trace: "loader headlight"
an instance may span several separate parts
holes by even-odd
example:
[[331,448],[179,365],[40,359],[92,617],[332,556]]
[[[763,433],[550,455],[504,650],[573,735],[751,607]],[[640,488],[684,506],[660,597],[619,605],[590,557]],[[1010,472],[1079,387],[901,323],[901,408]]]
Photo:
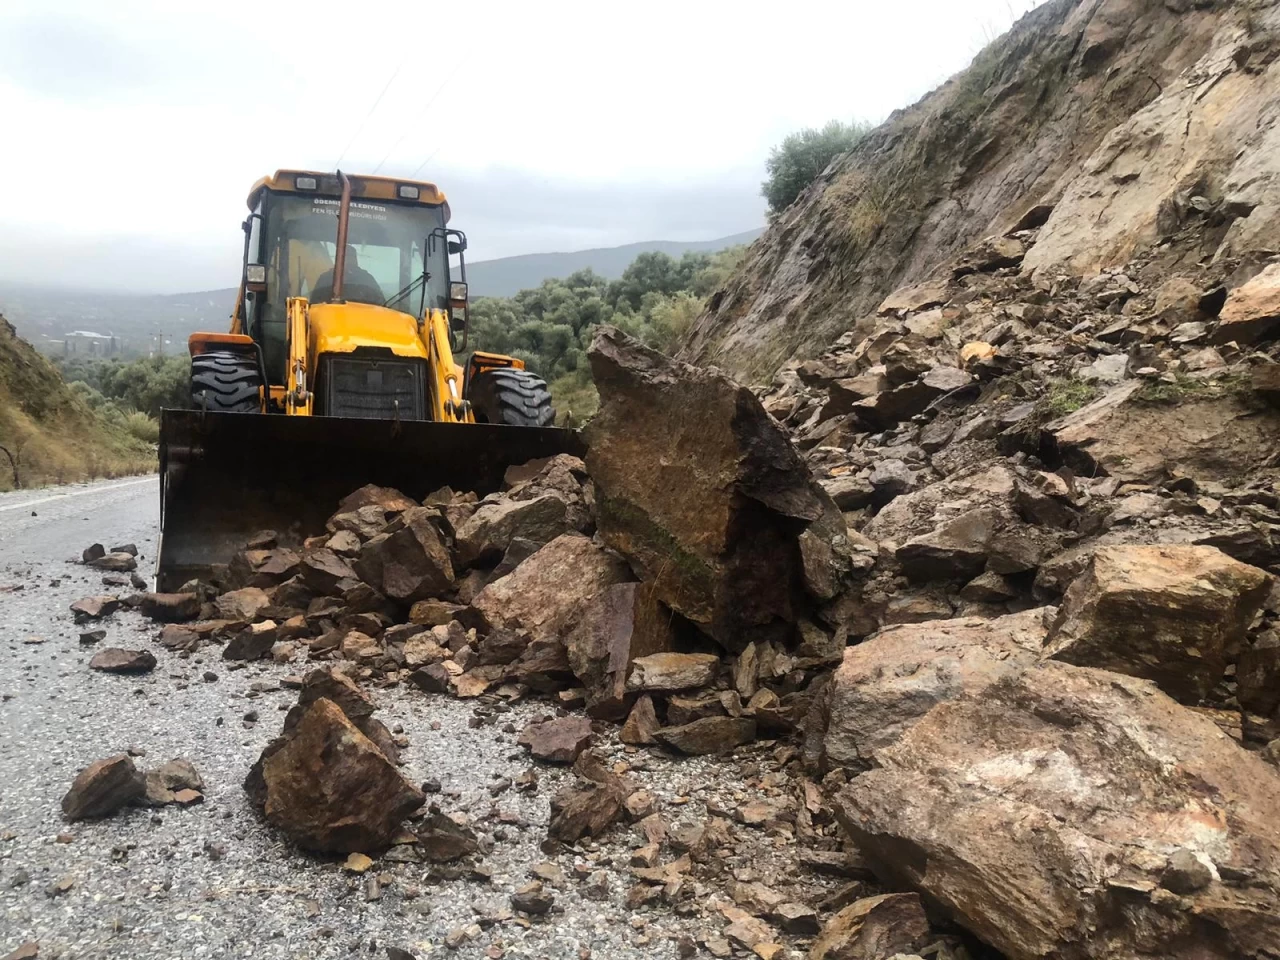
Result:
[[310,176],[297,176],[295,179],[295,188],[299,190],[316,190],[318,186],[317,178]]
[[410,199],[415,200],[419,199],[420,193],[419,186],[403,184],[398,186],[398,196],[403,199]]
[[262,264],[250,264],[246,266],[245,274],[245,278],[248,283],[265,283],[266,275],[266,266]]
[[450,283],[449,294],[450,306],[460,307],[466,304],[468,297],[468,284],[465,282],[458,281]]

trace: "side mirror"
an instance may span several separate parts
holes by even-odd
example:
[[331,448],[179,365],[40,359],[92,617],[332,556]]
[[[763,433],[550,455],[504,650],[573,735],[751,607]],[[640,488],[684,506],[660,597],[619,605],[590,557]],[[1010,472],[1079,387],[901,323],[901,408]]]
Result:
[[468,284],[464,281],[455,281],[450,283],[449,290],[449,304],[451,309],[460,310],[465,309],[468,301]]
[[454,240],[450,240],[447,244],[447,250],[450,255],[458,254],[462,252],[466,249],[466,245],[465,240],[460,241]]

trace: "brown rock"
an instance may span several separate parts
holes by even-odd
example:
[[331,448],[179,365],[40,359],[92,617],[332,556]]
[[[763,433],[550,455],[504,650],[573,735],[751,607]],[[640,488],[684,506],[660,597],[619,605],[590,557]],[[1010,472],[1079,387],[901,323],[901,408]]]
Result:
[[123,601],[114,596],[106,595],[100,595],[80,599],[70,606],[76,623],[81,623],[91,620],[98,620],[110,615],[118,610],[123,605]]
[[1218,326],[1211,339],[1213,343],[1227,343],[1233,341],[1243,344],[1251,344],[1269,337],[1280,323],[1280,264],[1271,264],[1255,277],[1229,293],[1220,313]]
[[266,658],[278,637],[277,624],[272,619],[251,624],[235,632],[231,637],[222,652],[222,659],[248,661]]
[[356,572],[346,560],[327,548],[315,547],[305,551],[299,563],[299,575],[304,583],[310,590],[319,595],[329,595],[335,591],[341,581],[356,579]]
[[839,509],[847,511],[857,510],[870,504],[875,492],[869,479],[850,474],[822,480],[820,484]]
[[584,607],[607,587],[631,579],[626,564],[582,535],[570,533],[558,537],[521,564],[511,573],[486,586],[472,601],[472,608],[486,630],[496,627],[526,632],[535,640],[553,639],[562,647],[561,638],[581,615]]
[[266,590],[259,587],[246,587],[221,594],[214,602],[218,617],[230,621],[252,622],[260,611],[271,603],[271,599]]
[[368,506],[376,506],[388,514],[399,513],[417,506],[417,502],[395,489],[369,484],[358,489],[341,500],[338,506],[337,514],[352,512]]
[[756,734],[756,720],[747,718],[723,716],[702,718],[680,726],[662,728],[653,734],[659,743],[688,755],[704,755],[726,753],[754,739]]
[[534,880],[518,888],[511,896],[512,908],[533,915],[539,915],[547,913],[554,904],[554,894],[550,891],[545,889],[540,881]]
[[1188,391],[1167,403],[1147,403],[1142,400],[1143,381],[1133,380],[1117,386],[1093,402],[1044,426],[1065,464],[1085,476],[1107,475],[1128,482],[1159,483],[1175,472],[1198,482],[1231,481],[1262,465],[1267,445],[1280,429],[1280,410],[1262,406],[1231,391],[1196,393]]
[[872,763],[879,751],[895,743],[936,705],[968,693],[979,697],[986,688],[1035,664],[1047,629],[1043,617],[1052,608],[1040,608],[991,620],[976,618],[934,620],[927,623],[889,626],[857,645],[848,647],[831,684],[829,719],[823,743],[829,765],[859,767]]
[[513,500],[504,498],[482,503],[462,524],[455,534],[455,555],[458,566],[462,568],[501,558],[514,539],[523,538],[540,544],[549,542],[570,529],[566,514],[566,502],[561,496],[549,493],[527,500]]
[[854,842],[888,882],[920,890],[954,920],[1012,960],[1057,956],[1067,960],[1098,960],[1123,956],[1260,956],[1280,939],[1280,904],[1273,879],[1228,893],[1216,883],[1172,909],[1168,900],[1152,895],[1177,848],[1205,853],[1221,876],[1280,877],[1280,825],[1273,814],[1280,801],[1280,773],[1221,733],[1212,721],[1186,709],[1141,679],[1049,661],[974,695],[938,705],[896,744],[879,752],[879,767],[857,777],[836,797],[837,816]]
[[28,941],[21,944],[11,952],[5,956],[4,960],[36,960],[39,956],[39,944],[35,941]]
[[631,675],[627,679],[627,689],[634,691],[680,691],[705,686],[714,680],[720,665],[720,658],[712,654],[695,654],[664,652],[636,658],[633,662]]
[[294,577],[299,571],[300,558],[296,552],[287,548],[244,549],[233,555],[228,566],[228,580],[234,587],[247,587],[272,588]]
[[419,849],[425,861],[437,863],[452,862],[475,853],[479,850],[479,843],[474,831],[442,814],[433,814],[425,819],[417,830]]
[[127,754],[120,754],[92,763],[78,774],[61,803],[62,812],[67,819],[75,820],[108,816],[120,808],[139,799],[144,791],[144,779]]
[[413,671],[408,677],[408,681],[423,692],[432,693],[449,693],[451,689],[452,674],[441,662],[427,664]]
[[364,545],[354,566],[361,579],[387,596],[403,602],[410,602],[438,596],[449,591],[454,583],[454,569],[439,526],[439,513],[435,509],[416,507],[405,510],[401,517]]
[[404,666],[409,669],[414,670],[430,664],[435,664],[449,658],[449,651],[438,643],[430,633],[420,633],[408,638],[404,643],[403,650]]
[[1237,661],[1237,695],[1241,706],[1249,712],[1263,716],[1272,716],[1280,706],[1280,635],[1273,630],[1268,630],[1255,637],[1253,644],[1242,650]]
[[290,710],[285,719],[284,730],[286,734],[292,731],[310,706],[319,700],[325,699],[335,704],[347,718],[357,725],[373,715],[375,707],[372,701],[362,688],[343,672],[328,667],[310,671],[303,679],[297,704]]
[[106,555],[107,551],[103,544],[99,543],[94,543],[82,551],[82,562],[87,564]]
[[1044,656],[1071,663],[1094,666],[1154,680],[1165,691],[1181,699],[1199,699],[1220,680],[1229,655],[1242,644],[1248,625],[1267,597],[1272,579],[1262,571],[1234,560],[1213,547],[1180,545],[1108,546],[1096,551],[1088,567],[1071,585],[1045,643]]
[[380,533],[387,524],[388,512],[376,504],[368,504],[351,511],[340,511],[331,516],[326,523],[326,529],[332,533],[347,532],[354,533],[362,542],[371,539]]
[[369,662],[374,661],[382,657],[384,652],[381,644],[374,638],[358,631],[352,630],[345,635],[342,641],[340,649],[343,657],[349,660],[361,662]]
[[86,565],[97,569],[118,572],[129,572],[137,569],[136,555],[125,552],[110,552],[94,560],[88,561]]
[[331,701],[321,698],[307,707],[293,732],[293,736],[272,752],[270,746],[263,756],[264,812],[267,820],[305,849],[346,853],[388,847],[405,818],[424,803],[424,795],[402,777],[393,764]]
[[680,726],[701,718],[723,716],[727,714],[724,704],[718,696],[711,694],[702,696],[690,697],[675,695],[668,698],[666,716],[668,723],[673,726]]
[[184,622],[195,619],[199,616],[201,605],[199,597],[193,593],[148,593],[143,595],[139,608],[141,613],[151,619],[167,623]]
[[524,728],[517,741],[521,745],[526,747],[535,758],[551,763],[572,764],[592,742],[593,734],[590,718],[569,716],[542,722],[531,723]]
[[900,954],[912,954],[930,941],[930,928],[918,895],[911,893],[897,893],[866,898],[858,900],[841,910],[826,923],[808,955],[809,960],[881,960]]
[[734,651],[754,639],[771,639],[793,619],[793,572],[798,562],[794,541],[806,524],[821,517],[825,499],[779,425],[769,416],[751,391],[714,372],[673,361],[604,325],[598,329],[588,354],[601,400],[601,410],[588,425],[588,464],[595,486],[599,534],[607,545],[621,553],[662,602],[694,622]]
[[205,788],[202,778],[191,762],[183,758],[176,758],[168,762],[146,772],[144,792],[141,803],[148,806],[158,806],[176,803],[182,804],[192,802],[192,798],[186,795],[186,791],[202,794]]
[[436,599],[426,599],[414,603],[410,610],[410,621],[415,624],[419,624],[430,627],[445,625],[458,618],[460,613],[465,609],[464,605]]
[[626,680],[635,658],[673,649],[674,643],[673,614],[659,602],[648,584],[620,583],[605,588],[584,605],[580,615],[565,637],[566,653],[574,674],[586,689],[588,710],[593,716],[617,720],[626,714],[628,700]]
[[642,695],[636,701],[619,733],[619,738],[623,743],[635,745],[649,745],[657,742],[654,735],[661,725],[658,720],[652,698],[648,695]]
[[932,403],[946,394],[974,383],[972,375],[955,367],[941,366],[930,369],[919,378],[855,403],[850,407],[854,416],[869,429],[885,429],[921,413]]
[[551,799],[551,817],[548,827],[548,835],[565,843],[575,843],[584,836],[598,836],[623,816],[625,796],[615,786],[605,783],[586,782],[578,786],[565,787]]
[[140,674],[149,672],[155,668],[157,662],[155,656],[148,651],[130,650],[119,648],[104,648],[93,656],[88,664],[90,668],[101,672],[127,674]]
[[916,581],[943,579],[969,579],[981,572],[987,560],[990,541],[1001,525],[1001,516],[998,510],[991,508],[976,508],[944,523],[931,532],[908,540],[898,548],[895,555],[907,576]]
[[169,624],[162,629],[157,639],[159,643],[167,649],[179,652],[193,652],[200,647],[200,634],[184,625]]

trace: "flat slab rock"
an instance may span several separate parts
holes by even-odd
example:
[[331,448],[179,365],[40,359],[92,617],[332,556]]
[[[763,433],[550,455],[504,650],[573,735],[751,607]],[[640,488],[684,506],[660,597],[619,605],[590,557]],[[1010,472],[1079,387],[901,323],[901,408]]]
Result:
[[100,649],[89,661],[89,668],[103,672],[125,674],[140,674],[149,672],[155,668],[157,661],[154,655],[148,651],[113,648]]
[[[1212,720],[1178,704],[1149,682],[1106,671],[1048,661],[977,693],[936,706],[895,744],[877,753],[878,767],[855,778],[836,797],[837,818],[863,855],[896,887],[918,890],[950,917],[1012,960],[1053,957],[1069,960],[1109,960],[1120,957],[1214,958],[1270,956],[1280,939],[1280,772],[1221,732]],[[1192,878],[1179,851],[1186,851],[1208,869]]]
[[726,753],[756,738],[756,720],[743,717],[715,716],[699,719],[679,726],[662,728],[653,733],[654,738],[663,745],[687,755],[708,755]]
[[577,716],[568,716],[545,721],[531,723],[525,727],[518,739],[518,743],[528,749],[533,757],[551,763],[572,764],[591,743],[594,736],[590,718]]
[[720,658],[713,654],[696,654],[669,652],[662,652],[636,658],[633,662],[632,672],[627,681],[627,689],[634,691],[646,691],[651,692],[687,690],[707,685],[714,680],[720,664]]

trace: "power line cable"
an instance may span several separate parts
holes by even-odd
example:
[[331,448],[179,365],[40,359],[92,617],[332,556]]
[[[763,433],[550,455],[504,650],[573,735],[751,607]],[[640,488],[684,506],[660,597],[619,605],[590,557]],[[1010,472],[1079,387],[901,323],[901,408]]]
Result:
[[416,179],[418,175],[440,151],[444,145],[443,143],[436,148],[410,176],[408,179]]
[[449,73],[428,100],[412,123],[407,125],[404,131],[375,168],[372,174],[377,174],[398,147],[402,144],[405,139],[416,127],[434,103],[449,85],[456,73],[460,71],[465,62],[466,57],[455,71]]
[[337,161],[334,165],[334,169],[339,169],[346,154],[359,136],[363,131],[366,124],[382,101],[390,87],[400,72],[407,57],[402,57],[395,70],[382,89],[380,93],[344,148]]

